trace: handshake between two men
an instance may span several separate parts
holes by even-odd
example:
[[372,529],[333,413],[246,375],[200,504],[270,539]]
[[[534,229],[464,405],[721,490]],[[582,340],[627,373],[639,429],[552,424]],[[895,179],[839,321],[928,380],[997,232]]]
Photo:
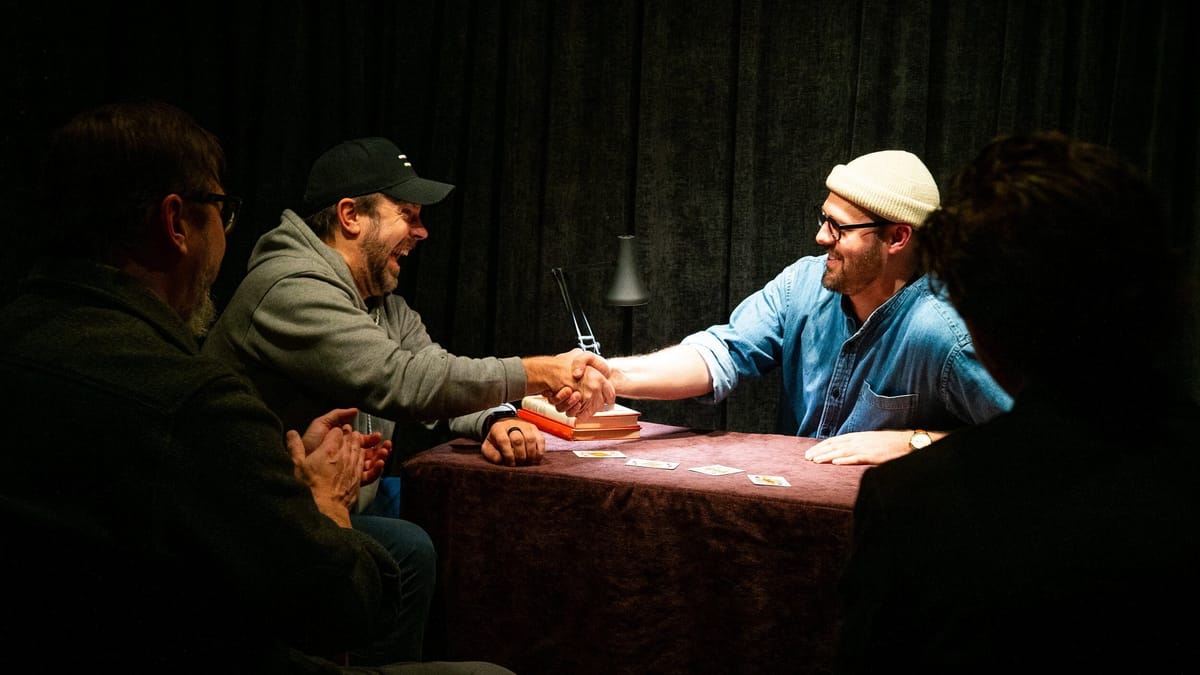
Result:
[[[392,441],[381,437],[379,433],[363,434],[353,430],[351,425],[358,413],[357,407],[332,410],[313,421],[303,435],[294,430],[287,431],[287,444],[292,457],[296,476],[312,490],[320,510],[343,527],[350,527],[349,516],[357,499],[358,488],[369,484],[381,477],[384,464],[392,449]],[[523,357],[527,394],[542,393],[561,411],[571,416],[586,418],[611,406],[615,401],[616,389],[609,379],[612,369],[602,356],[580,349],[553,356]],[[545,444],[541,431],[524,420],[510,418],[498,421],[485,431],[481,452],[489,462],[513,466],[539,464],[544,454]]]
[[611,367],[603,356],[577,348],[555,356],[522,357],[527,377],[527,394],[541,393],[561,412],[573,417],[587,418],[600,411],[610,408],[616,399],[616,389],[610,379]]
[[[610,379],[611,367],[605,359],[597,354],[577,348],[554,356],[521,357],[526,378],[525,395],[542,394],[561,412],[574,417],[587,418],[599,411],[607,409],[615,402],[616,390]],[[539,465],[545,453],[545,436],[535,425],[525,420],[514,417],[501,417],[484,429],[480,452],[488,462],[510,466]]]

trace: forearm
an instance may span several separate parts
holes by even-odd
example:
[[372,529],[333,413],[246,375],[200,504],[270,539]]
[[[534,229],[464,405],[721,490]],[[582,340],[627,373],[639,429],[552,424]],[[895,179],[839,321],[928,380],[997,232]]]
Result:
[[675,400],[705,395],[713,390],[712,378],[704,361],[695,348],[687,345],[675,345],[650,354],[626,357],[616,357],[608,360],[612,370],[611,378],[618,396],[637,399]]
[[[911,443],[915,429],[902,430],[875,430],[851,432],[827,438],[808,448],[805,452],[805,458],[818,463],[849,464],[879,464],[915,451]],[[945,431],[925,431],[933,441],[939,440],[950,433]]]

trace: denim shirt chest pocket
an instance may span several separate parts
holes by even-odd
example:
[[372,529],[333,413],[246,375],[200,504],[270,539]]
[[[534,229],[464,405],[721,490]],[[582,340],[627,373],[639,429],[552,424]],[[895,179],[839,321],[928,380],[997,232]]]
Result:
[[851,411],[837,432],[838,434],[856,431],[907,428],[919,406],[919,393],[891,396],[884,396],[876,393],[871,387],[869,383],[864,381]]

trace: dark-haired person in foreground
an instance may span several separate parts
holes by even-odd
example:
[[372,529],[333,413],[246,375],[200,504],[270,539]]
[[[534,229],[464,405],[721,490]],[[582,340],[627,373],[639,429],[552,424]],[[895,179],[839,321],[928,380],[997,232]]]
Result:
[[377,478],[387,453],[378,436],[353,432],[354,408],[331,410],[301,430],[284,430],[246,381],[222,363],[201,356],[196,341],[213,317],[210,294],[240,202],[222,187],[224,156],[218,140],[179,109],[157,102],[108,105],[81,113],[56,132],[49,149],[37,222],[48,232],[46,254],[0,312],[0,403],[11,424],[0,445],[0,516],[6,530],[1,564],[7,624],[0,638],[0,672],[308,673],[509,673],[487,663],[415,663],[348,669],[315,654],[338,659],[368,636],[387,634],[402,610],[397,566],[386,550],[351,526],[350,515],[361,483]]
[[1200,460],[1195,433],[1200,410],[1161,358],[1181,315],[1180,264],[1161,238],[1165,215],[1148,182],[1111,150],[1051,132],[995,140],[957,174],[919,234],[929,269],[967,324],[981,359],[995,378],[1015,399],[1011,411],[983,424],[959,430],[924,450],[871,468],[864,474],[855,509],[855,544],[842,584],[845,614],[836,662],[840,673],[909,672],[1123,672],[1174,673],[1194,671],[1198,659],[1197,571],[1200,567]]

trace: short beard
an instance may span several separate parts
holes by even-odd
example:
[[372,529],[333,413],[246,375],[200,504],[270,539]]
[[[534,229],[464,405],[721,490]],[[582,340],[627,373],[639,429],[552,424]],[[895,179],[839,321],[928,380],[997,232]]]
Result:
[[372,218],[373,225],[363,238],[361,246],[367,265],[369,279],[375,286],[380,296],[384,296],[396,289],[398,285],[398,278],[390,274],[387,268],[388,263],[391,257],[391,250],[386,248],[381,241],[379,235],[381,226],[377,219]]
[[187,305],[189,312],[184,318],[188,328],[192,335],[198,339],[206,336],[217,318],[217,311],[215,303],[211,295],[211,288],[216,278],[219,268],[217,269],[205,269],[200,272]]
[[199,300],[187,321],[188,327],[192,335],[198,339],[206,336],[217,318],[217,310],[214,300],[206,290]]
[[866,248],[853,258],[842,257],[839,271],[835,273],[827,268],[823,272],[821,283],[828,290],[846,295],[854,295],[861,292],[880,277],[882,270],[882,264],[879,260],[879,252],[883,245],[881,241]]

